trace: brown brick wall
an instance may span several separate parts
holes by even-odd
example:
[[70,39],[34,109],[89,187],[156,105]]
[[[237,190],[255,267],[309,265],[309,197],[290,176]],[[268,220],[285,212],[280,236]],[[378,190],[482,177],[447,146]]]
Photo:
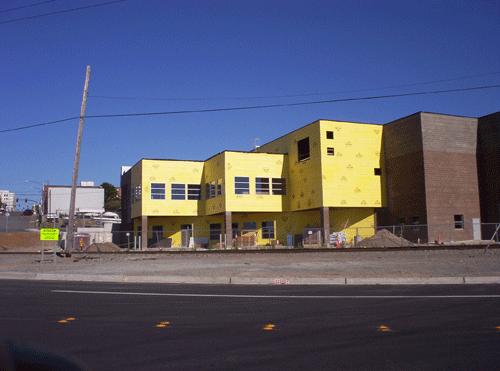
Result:
[[[441,240],[467,240],[473,238],[472,218],[480,218],[476,156],[477,119],[421,112],[384,125],[384,146],[387,198],[387,211],[384,222],[390,224],[395,224],[398,218],[404,218],[405,224],[411,224],[411,217],[418,217],[420,224],[436,225],[429,228],[420,228],[413,231],[424,241],[435,241],[439,234]],[[461,230],[454,229],[454,215],[463,215],[465,228]],[[442,224],[447,226],[437,226]]]

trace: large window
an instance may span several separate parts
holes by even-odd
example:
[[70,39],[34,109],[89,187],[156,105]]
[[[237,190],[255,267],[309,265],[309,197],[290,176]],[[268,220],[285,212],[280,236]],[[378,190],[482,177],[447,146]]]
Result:
[[256,194],[261,195],[269,195],[270,193],[270,189],[269,178],[263,178],[257,177],[255,178],[256,186],[256,191],[255,189]]
[[298,160],[299,162],[310,158],[309,138],[308,136],[307,138],[297,141],[298,155]]
[[220,223],[212,223],[208,226],[210,227],[209,235],[209,239],[212,240],[219,240],[222,233],[222,228]]
[[188,184],[188,200],[201,200],[201,185],[197,184]]
[[262,222],[262,238],[265,239],[274,239],[275,237],[274,226],[274,222],[272,221],[268,221],[266,222]]
[[185,200],[186,198],[186,189],[185,184],[171,184],[171,199],[174,200]]
[[249,177],[235,177],[235,194],[249,194]]
[[243,226],[243,230],[247,231],[252,230],[256,230],[257,228],[257,223],[255,222],[244,222]]
[[165,184],[163,183],[151,183],[151,199],[156,200],[165,200]]
[[284,178],[272,178],[272,194],[275,195],[286,195],[286,179]]

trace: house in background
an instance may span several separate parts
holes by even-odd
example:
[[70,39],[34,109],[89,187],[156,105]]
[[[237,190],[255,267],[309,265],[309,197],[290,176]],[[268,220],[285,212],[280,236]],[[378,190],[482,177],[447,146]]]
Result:
[[[43,205],[45,215],[50,214],[69,214],[71,195],[71,186],[61,186],[45,185],[43,195],[44,200]],[[104,189],[100,187],[95,187],[94,182],[88,181],[82,182],[76,189],[75,210],[92,210],[96,212],[104,212]]]
[[7,190],[0,190],[0,199],[2,204],[2,208],[6,210],[12,211],[15,210],[15,203],[16,199],[15,197],[15,193],[10,192]]

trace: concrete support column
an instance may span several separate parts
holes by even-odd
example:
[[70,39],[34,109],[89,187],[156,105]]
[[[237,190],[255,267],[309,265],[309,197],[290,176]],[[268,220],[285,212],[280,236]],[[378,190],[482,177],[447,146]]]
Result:
[[225,214],[225,226],[226,244],[226,248],[228,249],[232,248],[232,213],[226,211]]
[[141,216],[141,247],[144,251],[147,248],[148,244],[148,217],[146,216]]
[[321,220],[322,236],[323,236],[326,247],[329,248],[330,246],[330,230],[329,211],[329,207],[322,207],[320,208],[321,216]]

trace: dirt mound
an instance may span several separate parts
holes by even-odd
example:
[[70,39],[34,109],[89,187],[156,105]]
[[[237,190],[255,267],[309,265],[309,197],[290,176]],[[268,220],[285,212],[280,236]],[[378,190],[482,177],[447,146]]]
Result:
[[107,243],[94,243],[88,246],[84,251],[85,252],[114,252],[122,250],[117,245],[110,242],[105,242]]
[[364,239],[355,246],[357,247],[399,247],[412,246],[412,243],[404,239],[393,234],[385,229],[381,229],[383,230],[378,231],[374,236]]
[[6,233],[0,233],[0,251],[22,250],[26,250],[29,248],[38,248],[38,249],[42,246],[42,242],[40,239],[40,232],[8,232]]

